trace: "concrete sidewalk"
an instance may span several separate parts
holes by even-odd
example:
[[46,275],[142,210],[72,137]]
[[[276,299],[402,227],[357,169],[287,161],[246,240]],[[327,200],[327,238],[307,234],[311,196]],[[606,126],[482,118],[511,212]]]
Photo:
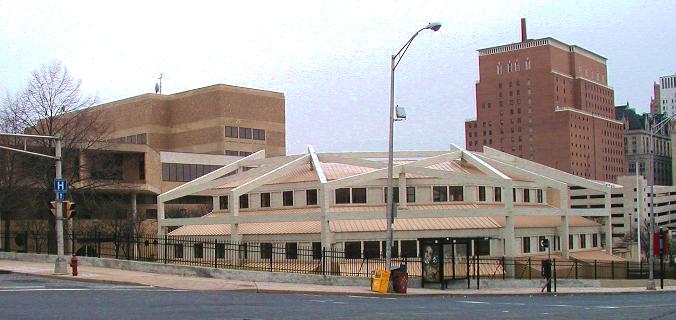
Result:
[[[347,286],[338,286],[303,284],[228,280],[211,278],[189,277],[175,275],[150,273],[107,268],[84,266],[80,268],[80,274],[76,277],[69,275],[53,275],[54,264],[50,263],[44,263],[8,260],[0,260],[0,270],[10,272],[36,276],[50,277],[67,280],[132,285],[138,285],[187,290],[215,290],[238,291],[273,293],[302,293],[307,294],[330,295],[383,296],[383,294],[371,292],[369,287]],[[544,295],[539,289],[523,288],[483,289],[479,290],[469,289],[456,289],[448,290],[413,288],[409,288],[407,295],[395,294],[399,296],[435,296],[520,295]],[[607,294],[632,293],[676,292],[676,286],[665,286],[664,290],[648,291],[640,287],[618,288],[558,288],[557,295],[576,294]]]

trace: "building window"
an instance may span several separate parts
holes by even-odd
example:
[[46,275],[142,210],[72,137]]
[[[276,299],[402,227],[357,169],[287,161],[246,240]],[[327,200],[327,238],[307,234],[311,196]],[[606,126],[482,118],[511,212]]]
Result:
[[418,256],[417,251],[417,241],[415,240],[402,240],[401,243],[401,256],[407,258],[411,258],[416,257]]
[[515,188],[511,190],[513,191],[512,194],[512,199],[513,197],[512,201],[515,202],[517,201],[516,191],[517,191]]
[[252,152],[244,151],[239,151],[238,154],[238,156],[243,157],[244,157],[248,156],[252,154]]
[[489,256],[490,254],[490,239],[485,238],[483,239],[476,239],[474,240],[475,250],[474,254],[478,256]]
[[312,255],[313,259],[317,260],[322,259],[322,249],[321,242],[312,242]]
[[317,189],[308,189],[310,190],[306,190],[306,204],[309,205],[317,205],[318,202]]
[[239,138],[244,139],[252,139],[252,129],[250,128],[246,128],[240,127],[239,130]]
[[367,259],[380,258],[380,242],[378,241],[365,241],[364,244],[364,258]]
[[225,150],[225,155],[230,156],[239,156],[239,152],[235,150]]
[[349,204],[350,202],[350,189],[348,188],[339,188],[335,190],[335,203],[338,204]]
[[524,237],[522,243],[523,254],[524,253],[530,253],[530,237]]
[[296,242],[289,242],[285,243],[285,251],[286,259],[297,259],[298,257],[297,244]]
[[224,210],[228,209],[228,196],[219,196],[219,209]]
[[598,247],[598,234],[596,233],[595,232],[592,236],[592,247]]
[[411,203],[415,203],[416,201],[416,188],[414,187],[407,187],[406,189],[407,193],[406,198],[407,202]]
[[523,189],[523,202],[525,203],[529,203],[530,201],[530,189]]
[[580,245],[579,243],[579,248],[583,249],[586,248],[586,234],[580,234],[579,237]]
[[367,203],[367,193],[366,188],[352,188],[352,203]]
[[543,190],[539,189],[537,190],[536,191],[537,203],[543,203]]
[[294,205],[293,192],[294,191],[284,191],[283,194],[283,206],[292,206]]
[[203,243],[195,243],[193,247],[194,253],[194,258],[197,259],[202,259],[203,257],[204,250],[203,245]]
[[236,127],[225,126],[225,137],[237,138],[239,137],[238,132],[238,128]]
[[148,219],[157,219],[157,209],[146,209],[145,212],[145,218]]
[[225,244],[223,243],[216,243],[215,249],[216,251],[216,258],[219,259],[224,259],[225,257]]
[[253,129],[253,133],[252,131],[254,141],[255,140],[260,140],[264,141],[265,139],[265,130],[261,129]]
[[[397,187],[393,187],[393,203],[399,203],[399,188]],[[385,187],[384,190],[384,202],[387,203],[388,187]]]
[[249,201],[248,194],[243,194],[245,195],[240,195],[239,200],[239,207],[240,209],[244,209],[249,208]]
[[501,202],[501,194],[502,188],[500,187],[494,187],[494,201],[497,202]]
[[574,248],[574,244],[573,242],[574,238],[572,234],[568,236],[569,240],[568,238],[569,245],[569,249],[573,249]]
[[450,197],[450,201],[463,201],[463,187],[461,186],[450,186],[449,189]]
[[260,243],[260,258],[263,259],[272,259],[272,243]]
[[544,247],[540,245],[543,241],[544,240],[546,239],[545,236],[539,236],[538,239],[538,251],[540,252],[544,252],[545,250],[545,248]]
[[[393,258],[398,258],[399,256],[399,250],[398,241],[394,240],[392,243],[391,256]],[[381,255],[382,257],[386,257],[386,247],[387,249],[386,241],[381,241]]]
[[183,257],[183,244],[174,244],[174,257],[180,259],[184,258]]
[[433,201],[436,202],[447,202],[448,200],[448,187],[446,186],[433,186]]
[[479,197],[479,201],[486,201],[486,187],[484,186],[479,186],[478,189]]
[[263,208],[272,206],[271,205],[271,194],[269,193],[261,193],[260,196],[260,206]]
[[344,250],[346,260],[347,259],[361,259],[361,242],[359,241],[355,241],[351,242],[346,242],[344,243],[345,247]]

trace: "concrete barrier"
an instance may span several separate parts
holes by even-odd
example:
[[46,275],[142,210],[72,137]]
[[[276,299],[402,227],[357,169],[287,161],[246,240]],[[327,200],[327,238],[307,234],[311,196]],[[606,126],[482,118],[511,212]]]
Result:
[[[343,276],[321,275],[274,272],[222,269],[193,266],[178,265],[103,258],[83,257],[78,257],[80,265],[151,273],[168,274],[183,276],[213,278],[231,280],[261,282],[294,283],[343,286],[358,286],[367,287],[371,284],[368,278],[349,277]],[[56,255],[6,252],[0,252],[0,259],[44,263],[53,263],[56,259]]]

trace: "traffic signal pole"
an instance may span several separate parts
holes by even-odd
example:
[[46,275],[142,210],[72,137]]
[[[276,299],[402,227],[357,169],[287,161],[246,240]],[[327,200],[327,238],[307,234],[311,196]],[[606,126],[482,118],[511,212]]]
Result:
[[[56,179],[62,179],[62,139],[61,135],[53,136],[48,136],[24,134],[4,133],[0,132],[0,136],[6,136],[24,139],[24,150],[0,145],[0,149],[3,149],[16,152],[53,159],[56,161]],[[56,225],[57,247],[57,258],[55,262],[54,274],[67,274],[67,264],[64,255],[63,221],[63,203],[61,198],[57,197],[56,200]],[[27,139],[48,139],[55,140],[55,155],[51,155],[28,151],[27,148]]]
[[[54,274],[68,274],[66,258],[64,257],[63,216],[63,202],[61,198],[57,196],[56,203],[56,226],[57,248],[57,258],[55,262]],[[55,144],[56,170],[55,175],[56,179],[62,179],[62,171],[61,148],[61,137],[57,136]]]

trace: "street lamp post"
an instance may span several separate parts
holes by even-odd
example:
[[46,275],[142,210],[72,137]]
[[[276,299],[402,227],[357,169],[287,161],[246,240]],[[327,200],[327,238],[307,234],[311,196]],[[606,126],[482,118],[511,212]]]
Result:
[[389,123],[389,140],[388,163],[388,181],[386,205],[386,215],[387,219],[386,224],[386,264],[387,268],[391,268],[391,263],[393,236],[392,223],[393,225],[393,139],[393,133],[395,117],[394,110],[394,78],[395,70],[410,45],[414,39],[421,31],[426,30],[438,31],[441,27],[441,23],[429,23],[429,24],[415,33],[396,54],[391,57],[391,71],[390,94]]
[[[649,132],[650,144],[650,171],[648,172],[649,176],[650,190],[650,213],[649,240],[648,238],[649,246],[648,258],[649,266],[649,278],[646,289],[649,290],[656,290],[656,286],[654,276],[654,264],[653,245],[654,247],[653,239],[656,227],[654,208],[654,187],[655,181],[654,172],[655,162],[654,137],[655,131],[657,131],[670,122],[676,115],[676,114],[669,116],[656,124],[651,124]],[[639,251],[640,253],[640,246]]]

